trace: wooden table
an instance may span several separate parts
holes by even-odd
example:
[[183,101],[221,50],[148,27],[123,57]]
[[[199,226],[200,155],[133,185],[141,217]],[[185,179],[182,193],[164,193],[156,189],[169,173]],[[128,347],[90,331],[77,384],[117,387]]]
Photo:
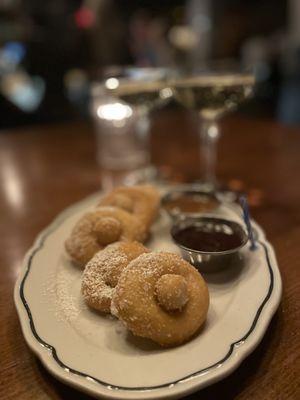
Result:
[[[1,302],[0,315],[0,368],[1,374],[0,399],[87,399],[88,397],[64,385],[51,376],[29,350],[23,338],[13,301],[13,287],[23,256],[40,230],[50,223],[56,214],[72,203],[100,188],[101,173],[95,159],[95,139],[92,127],[87,124],[73,123],[27,128],[0,132],[0,198],[1,216],[0,231],[1,243],[0,260],[1,264],[0,283]],[[253,216],[265,228],[268,237],[275,247],[283,279],[283,297],[282,302],[262,342],[234,373],[224,380],[188,398],[193,399],[295,399],[300,399],[300,206],[300,129],[288,128],[268,120],[249,120],[233,116],[222,124],[223,133],[219,149],[219,178],[223,181],[231,181],[232,186],[240,186],[242,182],[257,204],[252,210]],[[195,119],[183,112],[166,111],[155,116],[153,124],[152,147],[153,161],[158,165],[171,165],[180,179],[183,175],[191,179],[199,177],[198,170],[199,161]]]

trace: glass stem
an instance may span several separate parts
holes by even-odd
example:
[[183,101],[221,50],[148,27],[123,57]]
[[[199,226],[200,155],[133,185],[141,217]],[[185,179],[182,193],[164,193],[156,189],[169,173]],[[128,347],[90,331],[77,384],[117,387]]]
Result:
[[212,186],[212,188],[216,186],[216,171],[217,149],[217,141],[219,137],[219,126],[215,120],[202,120],[200,131],[201,145],[201,155],[203,162],[203,176],[204,182]]
[[140,107],[139,112],[139,117],[137,123],[137,128],[139,139],[143,141],[148,144],[149,140],[150,126],[150,122],[149,113],[147,109],[142,107]]

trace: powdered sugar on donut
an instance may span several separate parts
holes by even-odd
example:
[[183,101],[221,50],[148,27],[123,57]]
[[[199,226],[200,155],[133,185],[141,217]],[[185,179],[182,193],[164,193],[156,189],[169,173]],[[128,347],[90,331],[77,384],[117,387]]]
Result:
[[[208,310],[209,298],[207,287],[203,279],[197,270],[177,255],[170,253],[161,252],[155,253],[143,254],[131,262],[123,272],[113,295],[112,301],[114,312],[120,320],[124,322],[130,331],[135,335],[149,338],[164,346],[169,346],[179,344],[189,339],[199,328],[203,324]],[[165,286],[160,294],[160,298],[157,297],[157,284],[163,276],[175,276],[167,284],[163,279],[161,283]]]
[[118,187],[102,198],[99,205],[112,205],[128,211],[140,219],[140,220],[145,226],[146,230],[148,230],[156,217],[158,213],[160,198],[159,193],[155,187],[150,185],[139,185],[135,186],[128,186]]
[[126,268],[129,262],[136,257],[147,250],[143,245],[137,242],[118,242],[108,246],[103,250],[98,252],[90,261],[86,266],[83,274],[82,285],[82,293],[85,300],[90,306],[100,311],[106,312],[110,312],[110,305],[112,296],[116,285],[123,269]]
[[88,296],[97,299],[99,295],[111,298],[113,287],[106,285],[106,280],[112,269],[116,268],[127,261],[127,257],[119,252],[117,245],[110,245],[105,251],[101,251],[97,253],[87,265],[84,272],[83,276],[82,285],[82,293],[85,298]]
[[69,238],[65,242],[66,249],[72,260],[83,266],[100,250],[104,248],[107,244],[121,240],[137,240],[142,241],[146,238],[145,229],[136,217],[125,211],[116,207],[107,206],[101,207],[84,215],[77,223],[74,227]]

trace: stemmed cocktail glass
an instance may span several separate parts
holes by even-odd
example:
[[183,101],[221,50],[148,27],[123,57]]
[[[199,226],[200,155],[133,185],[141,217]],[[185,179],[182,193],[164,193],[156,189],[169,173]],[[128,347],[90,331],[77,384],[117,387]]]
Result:
[[188,108],[198,110],[201,121],[199,132],[201,141],[201,154],[204,166],[203,177],[203,183],[210,189],[215,189],[217,184],[216,175],[216,148],[218,139],[220,134],[218,121],[221,117],[237,108],[238,105],[247,99],[252,95],[254,83],[254,77],[251,73],[214,70],[210,70],[171,79],[169,84],[173,91],[175,98],[182,104]]
[[165,103],[172,96],[172,92],[167,86],[167,70],[163,68],[114,67],[104,70],[104,78],[102,82],[96,85],[94,92],[93,113],[98,124],[101,139],[99,160],[103,168],[108,165],[110,169],[120,170],[127,180],[129,175],[132,179],[132,183],[137,180],[141,181],[151,179],[156,175],[156,169],[150,166],[149,138],[150,122],[149,114],[152,109]]

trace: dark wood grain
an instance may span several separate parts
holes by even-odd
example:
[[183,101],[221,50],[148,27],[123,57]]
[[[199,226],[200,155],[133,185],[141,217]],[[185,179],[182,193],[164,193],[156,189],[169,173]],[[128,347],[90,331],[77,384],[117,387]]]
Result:
[[[60,383],[48,373],[27,347],[23,338],[13,302],[13,288],[24,254],[38,233],[61,211],[67,206],[101,187],[101,171],[96,162],[95,151],[96,145],[92,127],[87,124],[79,123],[21,129],[1,132],[0,137],[0,208],[1,212],[0,229],[1,244],[0,259],[1,266],[0,283],[1,302],[0,307],[0,399],[89,399],[85,395]],[[300,243],[300,129],[288,128],[267,120],[249,120],[238,117],[233,117],[222,123],[222,136],[220,140],[218,174],[220,180],[246,189],[253,198],[252,214],[265,229],[270,240],[275,246],[284,284],[282,302],[259,346],[232,375],[220,382],[188,398],[193,399],[283,399],[295,400],[300,398]],[[153,116],[151,149],[154,163],[168,171],[171,167],[175,178],[191,180],[199,178],[201,163],[198,154],[197,126],[195,116],[180,112],[167,111]]]

